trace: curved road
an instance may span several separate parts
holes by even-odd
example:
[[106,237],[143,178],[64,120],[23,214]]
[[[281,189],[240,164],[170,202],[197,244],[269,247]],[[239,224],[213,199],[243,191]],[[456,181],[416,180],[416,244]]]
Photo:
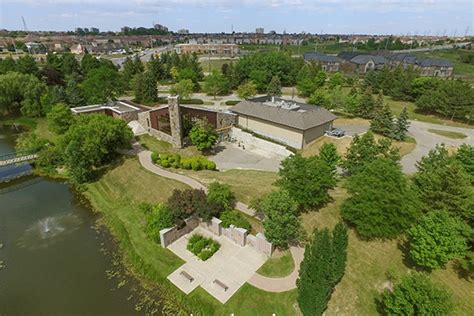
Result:
[[[438,144],[444,143],[447,146],[455,146],[457,147],[464,143],[474,145],[474,129],[455,127],[415,121],[410,121],[409,133],[416,139],[416,146],[414,150],[401,159],[401,164],[404,172],[409,174],[417,171],[416,167],[416,163],[432,149]],[[429,132],[428,129],[433,129],[457,132],[467,135],[467,138],[461,139],[453,139]]]

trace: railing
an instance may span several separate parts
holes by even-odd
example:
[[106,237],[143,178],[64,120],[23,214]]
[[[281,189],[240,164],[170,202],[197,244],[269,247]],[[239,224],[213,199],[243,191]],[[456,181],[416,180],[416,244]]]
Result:
[[18,152],[14,152],[6,154],[0,155],[0,167],[6,166],[23,162],[29,161],[37,158],[37,155],[35,151],[16,151]]

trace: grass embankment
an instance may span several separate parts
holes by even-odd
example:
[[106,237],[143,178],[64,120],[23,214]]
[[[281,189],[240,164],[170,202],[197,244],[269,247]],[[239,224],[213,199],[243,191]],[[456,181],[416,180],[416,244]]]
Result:
[[264,264],[257,272],[264,276],[277,278],[282,277],[288,276],[294,269],[294,263],[293,258],[289,250],[283,251],[276,251],[273,253],[271,258],[267,260]]
[[144,147],[154,152],[161,153],[176,153],[184,157],[197,156],[202,156],[195,146],[187,146],[183,148],[179,149],[180,148],[174,148],[170,143],[163,141],[159,140],[152,136],[146,134],[138,137],[139,143]]
[[229,58],[225,59],[215,59],[207,60],[209,59],[204,59],[204,55],[200,60],[199,62],[203,71],[206,72],[211,72],[215,70],[217,71],[221,71],[223,65],[226,64],[236,63],[238,60],[238,58],[232,58],[234,59]]
[[463,133],[458,132],[450,131],[435,129],[428,129],[429,132],[432,133],[445,137],[453,139],[462,139],[467,138],[467,135]]
[[[326,314],[331,315],[341,314],[352,315],[379,315],[377,302],[380,298],[384,287],[389,284],[389,274],[399,278],[409,272],[409,268],[405,264],[405,256],[402,239],[385,241],[380,240],[366,241],[359,239],[354,230],[350,228],[349,233],[348,260],[345,275],[335,289],[332,295]],[[459,277],[451,264],[445,269],[440,269],[430,273],[433,280],[442,284],[452,292],[455,305],[454,314],[459,315],[470,315],[474,309],[474,303],[472,296],[474,284]],[[339,187],[332,191],[333,202],[327,205],[317,212],[310,212],[302,215],[303,225],[307,232],[311,233],[315,227],[321,228],[326,227],[332,228],[340,219],[340,206],[347,197],[347,192],[342,188],[343,182]]]
[[124,260],[131,270],[143,280],[146,285],[161,289],[164,297],[168,297],[181,306],[185,306],[196,315],[228,315],[232,313],[239,315],[248,315],[251,310],[251,315],[270,315],[274,312],[278,315],[295,315],[294,305],[296,297],[296,290],[282,293],[270,293],[259,290],[247,284],[242,287],[224,306],[200,287],[187,296],[171,284],[166,277],[184,262],[168,250],[148,239],[144,232],[145,219],[143,214],[137,208],[139,203],[144,201],[154,203],[166,201],[173,189],[183,189],[187,187],[183,184],[157,176],[142,168],[136,158],[124,161],[104,174],[100,180],[86,185],[85,195],[90,201],[94,209],[103,215],[103,220],[120,243],[124,256]]

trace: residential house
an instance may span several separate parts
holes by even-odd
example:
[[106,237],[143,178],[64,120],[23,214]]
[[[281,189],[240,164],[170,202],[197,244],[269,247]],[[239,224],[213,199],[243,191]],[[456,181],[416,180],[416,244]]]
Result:
[[308,62],[315,62],[321,65],[322,69],[329,72],[335,72],[339,71],[339,68],[342,61],[341,59],[335,56],[322,54],[323,53],[313,52],[308,52],[304,54],[304,60]]

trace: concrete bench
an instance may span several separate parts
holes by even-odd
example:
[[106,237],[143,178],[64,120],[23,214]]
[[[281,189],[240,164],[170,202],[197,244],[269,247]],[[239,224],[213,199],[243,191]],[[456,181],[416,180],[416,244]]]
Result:
[[191,275],[184,271],[181,271],[180,274],[181,275],[183,276],[191,282],[195,281],[194,280],[194,279]]
[[216,279],[212,282],[218,285],[224,289],[224,291],[227,291],[228,290],[228,286],[227,286],[223,283],[220,281]]

